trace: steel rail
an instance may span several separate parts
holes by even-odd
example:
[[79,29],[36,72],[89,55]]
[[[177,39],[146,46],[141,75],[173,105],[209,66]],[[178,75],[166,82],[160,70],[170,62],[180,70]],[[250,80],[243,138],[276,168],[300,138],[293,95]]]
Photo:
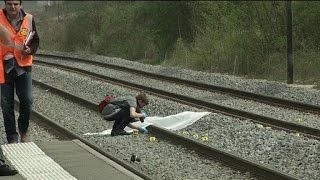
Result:
[[196,88],[213,92],[219,92],[231,94],[234,96],[242,98],[249,99],[267,104],[280,106],[282,107],[294,109],[298,109],[301,111],[309,112],[317,114],[320,114],[320,106],[305,103],[297,101],[283,99],[271,96],[263,95],[245,91],[230,88],[214,85],[193,81],[183,79],[170,76],[162,75],[144,71],[135,69],[112,64],[105,63],[78,58],[61,56],[55,55],[42,54],[38,54],[35,56],[44,57],[62,58],[67,60],[81,62],[94,65],[123,71],[127,71],[131,73],[142,74],[149,77],[162,80],[181,84]]
[[[252,160],[247,159],[230,152],[225,151],[219,148],[210,146],[205,144],[183,136],[165,129],[151,125],[147,127],[150,132],[158,137],[165,139],[174,143],[175,144],[179,144],[190,149],[194,150],[198,153],[206,156],[211,157],[222,162],[229,167],[244,171],[249,172],[256,176],[260,178],[274,179],[293,180],[297,180],[298,178],[292,175],[286,174],[268,165],[264,165]],[[39,81],[33,80],[34,84],[39,86],[44,89],[49,89],[49,91],[63,97],[67,98],[72,101],[92,110],[97,111],[97,104],[93,102],[86,100],[64,91],[60,89],[46,84]],[[76,138],[86,143],[89,143],[89,147],[94,146],[84,139],[75,134],[71,132],[67,132],[68,130],[62,127],[66,134],[74,138]],[[54,123],[53,126],[60,126],[53,122],[49,124]],[[102,150],[98,150],[99,153]]]
[[53,63],[45,62],[36,62],[37,64],[41,64],[45,65],[58,67],[62,69],[85,75],[95,79],[97,79],[121,86],[146,92],[153,95],[168,99],[185,104],[196,107],[223,114],[241,119],[246,118],[258,123],[278,129],[285,130],[291,132],[297,132],[309,137],[317,139],[320,139],[320,129],[309,127],[294,123],[280,120],[273,118],[260,115],[236,109],[223,106],[202,100],[170,92],[158,89],[129,82],[119,79],[114,78],[91,72],[81,69],[62,65]]

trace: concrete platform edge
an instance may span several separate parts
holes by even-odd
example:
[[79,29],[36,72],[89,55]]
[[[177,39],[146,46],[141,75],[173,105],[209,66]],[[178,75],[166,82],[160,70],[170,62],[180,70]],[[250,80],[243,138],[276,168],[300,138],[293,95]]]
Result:
[[93,155],[109,164],[113,167],[130,177],[135,180],[142,180],[144,179],[128,170],[123,167],[110,159],[104,156],[98,152],[94,150],[90,147],[83,143],[79,140],[78,139],[74,139],[73,142],[89,152]]

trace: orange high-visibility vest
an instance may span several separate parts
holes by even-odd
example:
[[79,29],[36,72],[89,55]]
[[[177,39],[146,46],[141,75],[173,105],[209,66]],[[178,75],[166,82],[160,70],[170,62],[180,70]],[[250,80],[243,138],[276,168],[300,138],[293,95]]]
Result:
[[[23,55],[22,52],[23,47],[24,49],[24,44],[28,34],[32,32],[32,15],[27,13],[23,20],[19,31],[17,33],[15,30],[7,19],[3,9],[0,12],[0,23],[6,27],[9,31],[11,38],[14,42],[14,46],[11,47],[7,46],[1,46],[1,52],[0,50],[2,60],[7,60],[7,57],[12,57],[14,56],[17,61],[18,65],[22,67],[27,66],[31,66],[32,64],[32,55]],[[0,81],[1,79],[1,73],[0,75]]]

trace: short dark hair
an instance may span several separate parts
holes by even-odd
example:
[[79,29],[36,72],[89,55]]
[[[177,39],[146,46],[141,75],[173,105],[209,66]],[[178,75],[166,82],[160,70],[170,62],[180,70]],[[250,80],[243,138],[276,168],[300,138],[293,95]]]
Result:
[[[22,0],[20,0],[20,6],[22,4]],[[4,0],[4,1],[6,5],[7,0]]]
[[142,100],[147,106],[149,103],[149,101],[146,94],[144,93],[139,93],[136,97],[137,100]]

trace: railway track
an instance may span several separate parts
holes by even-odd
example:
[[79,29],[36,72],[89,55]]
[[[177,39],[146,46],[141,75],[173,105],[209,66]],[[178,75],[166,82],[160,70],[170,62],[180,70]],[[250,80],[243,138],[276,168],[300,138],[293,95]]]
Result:
[[[158,90],[155,88],[151,88],[147,86],[143,86],[138,84],[118,81],[120,80],[118,79],[100,75],[95,73],[89,72],[91,78],[97,79],[114,84],[116,84],[130,88],[132,88],[140,91],[142,88],[143,90],[147,89],[149,93],[161,97],[186,104],[191,105],[195,107],[199,107],[203,109],[206,109],[213,112],[217,112],[232,116],[237,117],[244,119],[247,119],[248,117],[243,117],[242,114],[246,114],[241,112],[239,114],[235,113],[231,114],[229,113],[225,113],[218,108],[218,110],[209,106],[209,108],[204,105],[200,103],[200,105],[195,101],[193,101],[197,99],[188,98],[184,99],[183,95],[180,95],[175,93],[167,92],[162,90]],[[277,129],[283,129],[295,132],[299,132],[308,136],[319,139],[320,137],[310,131],[306,133],[305,130],[301,131],[302,130],[298,131],[297,128],[293,127],[288,128],[288,127],[283,128],[281,127],[279,128],[278,125],[273,124],[271,127],[276,127]],[[74,97],[74,102],[79,101],[83,105],[95,111],[96,107],[96,103],[92,102],[87,105],[85,102],[80,100],[76,97]],[[86,76],[88,76],[87,71],[83,69],[76,68],[64,67],[66,70],[84,74]],[[267,123],[264,123],[259,120],[254,119],[252,121],[268,125]],[[53,63],[54,67],[58,67],[63,68],[63,66],[61,65],[54,64]],[[67,98],[72,98],[72,95],[68,94],[64,96]],[[250,169],[249,166],[242,165],[242,166]],[[157,132],[157,129],[153,129],[152,128],[153,132]],[[156,135],[161,137],[162,132]],[[168,135],[169,140],[174,138]],[[310,113],[315,111],[302,111]],[[269,117],[261,117],[267,119],[267,122]],[[191,147],[198,147],[193,144]],[[34,82],[40,86],[43,86],[38,84],[35,80]],[[296,107],[292,107],[293,109],[297,109]],[[314,128],[316,133],[318,130]],[[184,142],[183,139],[179,141]],[[228,159],[227,157],[222,159]],[[50,91],[55,91],[54,89]],[[282,125],[286,126],[287,124]],[[203,101],[207,103],[209,102]],[[201,153],[201,151],[198,152]],[[302,109],[304,108],[299,108]],[[167,136],[163,137],[164,138]],[[187,144],[189,143],[184,143]],[[235,160],[230,160],[233,161]]]
[[[267,165],[264,165],[252,160],[241,157],[231,152],[224,151],[224,150],[207,145],[207,144],[196,141],[190,138],[184,137],[176,133],[151,125],[148,128],[152,134],[158,138],[158,139],[167,141],[194,151],[204,156],[208,159],[213,159],[220,162],[225,166],[230,167],[243,172],[249,172],[258,179],[299,179],[293,176],[283,173]],[[105,151],[95,143],[91,142],[82,136],[60,125],[49,118],[34,110],[31,118],[37,121],[37,124],[39,124],[47,129],[52,132],[61,139],[78,139],[87,145],[131,171],[141,177],[145,179],[158,179],[155,177],[151,177],[151,176],[132,166],[132,165],[118,157]],[[96,111],[97,107],[95,103],[89,101],[81,98],[57,88],[51,86],[41,82],[33,80],[35,86],[55,94],[87,108],[92,111]]]
[[[221,105],[205,100],[191,97],[186,95],[175,93],[168,91],[123,80],[116,77],[110,77],[93,72],[86,71],[87,70],[52,62],[36,61],[39,64],[58,67],[67,70],[84,74],[93,78],[97,78],[101,80],[128,87],[145,91],[151,94],[179,102],[196,107],[205,109],[212,112],[215,112],[243,119],[249,119],[257,123],[291,132],[296,132],[313,138],[320,139],[320,130],[317,128],[307,126],[296,123],[281,120],[281,119],[270,117],[259,114],[251,113],[251,112]],[[210,92],[215,91],[224,92],[233,96],[249,99],[253,99],[256,101],[262,102],[278,106],[301,110],[303,112],[314,113],[316,117],[319,113],[320,106],[318,106],[271,97],[246,92],[242,91],[205,84],[168,77],[158,75],[127,68],[121,69],[120,66],[114,66],[103,63],[94,62],[86,60],[74,58],[67,58],[62,60],[72,62],[78,61],[85,64],[88,64],[96,66],[102,66],[108,68],[120,69],[123,71],[131,71],[142,74],[143,76],[154,77],[158,79],[165,80],[169,78],[170,83],[187,85],[199,89],[203,89]],[[59,58],[59,57],[50,55],[49,57]],[[46,57],[43,54],[39,57]]]
[[[301,102],[283,99],[275,97],[258,94],[239,90],[225,87],[198,82],[169,76],[162,75],[145,71],[127,67],[106,63],[78,58],[64,57],[55,55],[41,54],[37,54],[36,57],[51,58],[61,58],[66,61],[78,62],[107,68],[108,69],[113,69],[121,71],[124,71],[140,75],[143,75],[152,78],[177,84],[180,84],[200,89],[207,91],[216,92],[220,92],[226,94],[230,94],[237,97],[254,100],[255,101],[278,106],[294,109],[298,109],[305,112],[309,112],[313,113],[320,114],[320,106],[318,106]],[[52,63],[47,63],[50,64]]]

